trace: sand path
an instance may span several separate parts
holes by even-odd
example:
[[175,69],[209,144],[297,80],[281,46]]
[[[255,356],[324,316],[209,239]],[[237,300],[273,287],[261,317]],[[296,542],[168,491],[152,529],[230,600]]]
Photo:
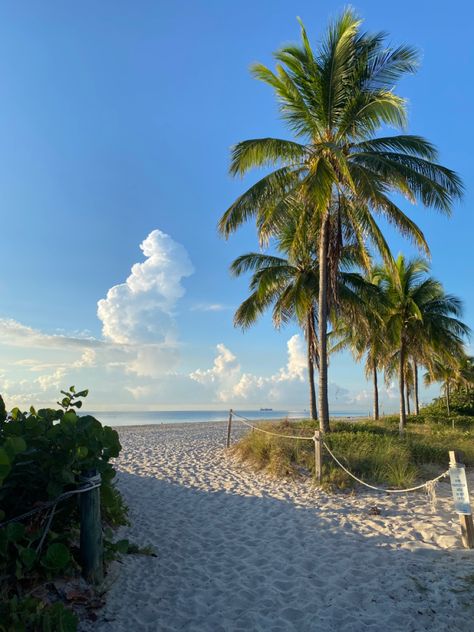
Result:
[[[474,630],[472,596],[474,589],[474,553],[460,549],[456,515],[452,514],[448,484],[440,484],[437,511],[433,513],[423,493],[399,497],[363,493],[330,495],[314,489],[309,483],[276,481],[231,461],[223,448],[225,425],[217,424],[189,424],[119,429],[124,451],[119,460],[119,484],[130,507],[131,526],[119,533],[140,545],[153,545],[158,557],[127,555],[108,594],[107,604],[92,629],[99,632],[141,631],[150,632],[251,632],[255,631],[388,632],[466,632]],[[376,504],[382,515],[370,515],[369,508]]]

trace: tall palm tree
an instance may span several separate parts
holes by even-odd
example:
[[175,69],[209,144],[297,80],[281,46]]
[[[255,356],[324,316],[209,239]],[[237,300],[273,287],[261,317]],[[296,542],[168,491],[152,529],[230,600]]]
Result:
[[373,378],[373,420],[379,420],[379,402],[378,371],[383,365],[386,353],[385,327],[384,322],[386,307],[385,299],[380,287],[381,276],[372,269],[363,274],[365,284],[360,288],[362,292],[358,306],[351,318],[346,315],[338,319],[332,335],[337,341],[330,351],[334,352],[344,348],[349,348],[356,361],[361,361],[365,356],[365,373],[367,378]]
[[400,433],[404,431],[406,423],[406,406],[405,395],[407,374],[410,370],[409,359],[411,350],[416,343],[423,347],[425,362],[429,362],[429,355],[457,356],[462,351],[463,337],[469,333],[469,328],[459,320],[462,312],[461,302],[454,296],[445,294],[443,287],[438,281],[428,276],[429,266],[425,260],[418,258],[406,261],[403,255],[399,255],[394,266],[385,266],[380,273],[388,307],[386,320],[387,338],[392,344],[394,351],[388,367],[388,372],[397,365],[400,396]]
[[254,324],[262,313],[273,304],[273,323],[277,328],[295,318],[304,331],[307,344],[307,355],[310,396],[310,413],[312,419],[317,420],[317,412],[314,371],[318,364],[317,351],[316,315],[315,300],[317,296],[318,272],[316,260],[308,253],[302,253],[298,259],[294,260],[290,257],[281,257],[260,253],[251,252],[238,257],[231,265],[232,274],[239,276],[248,270],[253,272],[250,283],[251,294],[238,308],[234,317],[234,324],[244,329]]
[[283,117],[296,139],[259,138],[240,142],[233,149],[230,171],[234,175],[243,175],[254,167],[274,168],[236,200],[218,222],[221,233],[228,236],[249,218],[256,217],[260,239],[264,241],[277,234],[289,200],[296,197],[305,201],[299,224],[301,230],[311,235],[318,244],[319,274],[318,318],[319,360],[319,409],[321,430],[329,430],[329,415],[327,389],[327,322],[342,243],[350,234],[361,244],[371,241],[387,262],[391,259],[388,246],[374,216],[383,216],[428,253],[428,248],[421,231],[389,196],[394,192],[449,213],[453,199],[461,194],[461,183],[455,173],[436,163],[436,149],[422,137],[403,134],[376,138],[376,134],[384,125],[402,129],[407,121],[405,100],[394,93],[394,86],[401,76],[416,70],[418,55],[411,46],[387,47],[385,34],[362,33],[361,22],[349,8],[328,29],[317,49],[312,49],[304,27],[301,22],[301,45],[285,45],[274,54],[277,61],[275,73],[261,63],[253,66],[253,76],[273,87]]
[[438,357],[433,359],[427,372],[424,377],[425,385],[429,386],[434,382],[441,382],[441,389],[445,396],[446,402],[447,414],[449,418],[451,412],[450,407],[450,402],[451,386],[454,381],[455,370],[452,361],[443,361],[443,358]]
[[[283,256],[251,252],[238,257],[231,265],[231,272],[237,277],[250,270],[253,274],[249,283],[251,294],[238,308],[234,317],[234,324],[244,329],[252,325],[269,307],[273,306],[272,314],[274,326],[278,328],[292,320],[296,320],[304,332],[307,344],[307,354],[311,419],[317,419],[317,408],[314,375],[315,367],[319,367],[317,337],[317,303],[319,279],[319,264],[314,240],[308,238],[307,234],[298,231],[300,210],[297,204],[293,204],[287,211],[285,219],[281,226],[276,247]],[[357,244],[347,244],[340,253],[341,265],[336,281],[339,310],[349,319],[361,312],[360,303],[367,293],[364,289],[367,284],[366,280],[350,269],[361,265],[363,257],[369,257],[364,248],[362,254]]]

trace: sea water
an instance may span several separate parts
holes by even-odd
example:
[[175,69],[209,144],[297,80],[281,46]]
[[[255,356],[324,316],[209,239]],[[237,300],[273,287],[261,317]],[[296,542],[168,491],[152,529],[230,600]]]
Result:
[[[227,421],[229,416],[229,410],[203,410],[197,411],[189,410],[187,411],[140,411],[134,412],[126,411],[114,412],[109,411],[101,412],[89,412],[105,425],[116,426],[182,423]],[[310,413],[306,410],[238,410],[237,412],[249,420],[294,419],[308,418]],[[344,412],[332,411],[330,417],[364,417],[367,413],[357,412]]]

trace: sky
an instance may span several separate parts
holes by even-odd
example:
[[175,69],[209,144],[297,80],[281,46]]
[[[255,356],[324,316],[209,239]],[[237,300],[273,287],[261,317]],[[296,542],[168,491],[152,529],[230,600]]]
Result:
[[[233,311],[246,296],[248,279],[232,279],[227,268],[235,256],[258,248],[254,225],[248,224],[226,242],[217,234],[216,222],[234,199],[259,177],[256,172],[243,179],[232,179],[228,173],[230,146],[241,140],[261,136],[292,137],[279,119],[272,90],[251,78],[248,65],[257,60],[271,66],[273,50],[299,38],[298,15],[315,43],[329,20],[341,11],[345,3],[317,1],[247,0],[92,1],[4,0],[0,4],[0,390],[9,406],[53,405],[59,389],[71,384],[90,389],[89,406],[94,409],[129,410],[252,407],[308,408],[303,339],[294,325],[275,332],[268,317],[246,332],[233,328]],[[472,34],[474,7],[469,0],[447,3],[369,0],[352,3],[369,31],[388,30],[391,42],[416,45],[423,60],[418,74],[402,81],[397,92],[409,100],[409,132],[424,135],[439,147],[442,163],[461,173],[467,192],[450,219],[419,207],[405,207],[424,231],[432,252],[432,273],[465,302],[465,321],[474,328],[473,249],[472,103],[474,90],[469,71],[474,61]],[[330,408],[339,411],[369,411],[371,390],[361,367],[346,352],[330,359]],[[396,384],[382,386],[382,408],[386,413],[397,408]],[[415,253],[413,247],[387,227],[388,240],[394,252]],[[423,391],[421,400],[428,401],[437,391]]]

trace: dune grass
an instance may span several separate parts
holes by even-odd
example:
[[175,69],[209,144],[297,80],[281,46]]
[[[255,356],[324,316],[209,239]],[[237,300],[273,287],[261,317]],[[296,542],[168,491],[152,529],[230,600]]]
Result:
[[[457,450],[463,453],[464,462],[469,466],[474,466],[474,417],[463,417],[457,420],[457,427],[451,428],[451,420],[422,415],[410,418],[404,438],[398,435],[398,417],[388,417],[379,422],[360,420],[356,422],[332,422],[333,431],[325,436],[325,441],[336,456],[349,470],[367,482],[381,484],[396,488],[409,486],[420,480],[426,480],[443,471],[448,466],[448,450]],[[239,458],[250,463],[256,470],[263,470],[274,476],[314,476],[314,445],[312,441],[286,439],[272,436],[256,431],[250,431],[234,446],[233,451]],[[283,434],[296,434],[311,437],[318,423],[308,420],[263,423],[259,426]],[[351,488],[355,482],[326,455],[323,468],[325,485],[341,489]]]

